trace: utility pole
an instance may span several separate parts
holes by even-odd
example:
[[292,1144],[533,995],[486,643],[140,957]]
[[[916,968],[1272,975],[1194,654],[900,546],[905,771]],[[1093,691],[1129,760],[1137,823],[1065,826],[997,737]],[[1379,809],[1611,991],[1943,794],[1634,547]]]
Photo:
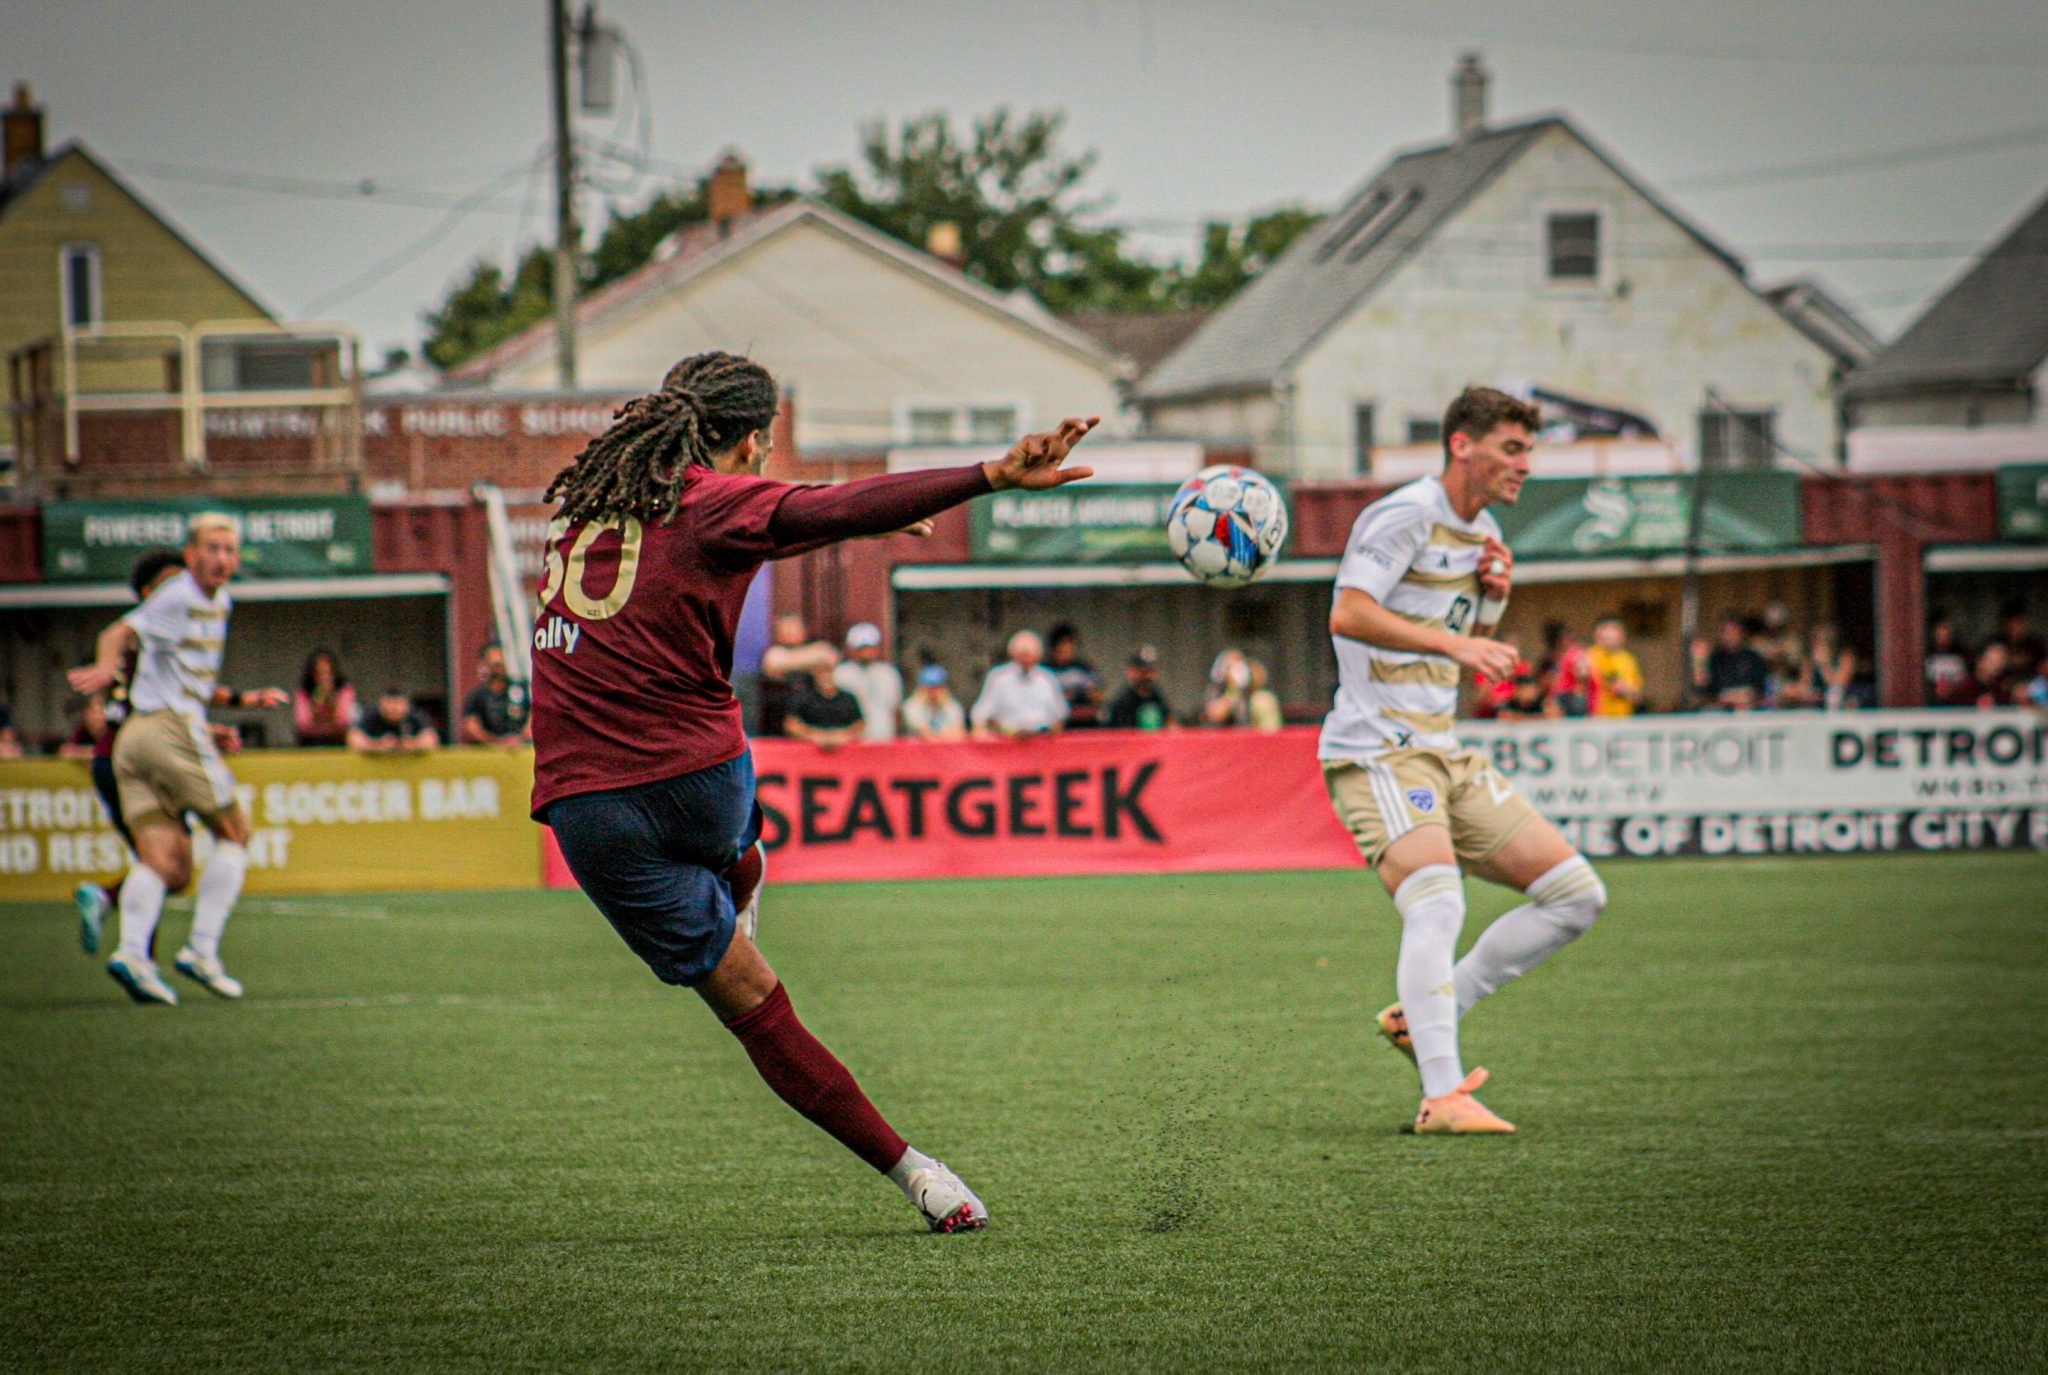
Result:
[[558,387],[570,391],[578,386],[575,309],[577,236],[574,151],[571,122],[569,78],[572,35],[568,0],[549,0],[551,31],[552,122],[555,150],[557,236],[553,256],[553,293]]

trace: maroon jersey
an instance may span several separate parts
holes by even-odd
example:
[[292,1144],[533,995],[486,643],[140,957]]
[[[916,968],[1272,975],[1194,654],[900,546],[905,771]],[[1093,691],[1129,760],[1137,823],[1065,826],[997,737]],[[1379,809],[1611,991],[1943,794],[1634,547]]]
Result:
[[695,772],[736,758],[747,749],[740,706],[730,687],[735,632],[748,588],[761,563],[844,538],[895,530],[990,489],[980,465],[965,468],[871,478],[832,487],[798,485],[704,469],[693,474],[668,521],[554,522],[549,529],[534,632],[532,729],[535,751],[534,813],[560,797],[629,787]]

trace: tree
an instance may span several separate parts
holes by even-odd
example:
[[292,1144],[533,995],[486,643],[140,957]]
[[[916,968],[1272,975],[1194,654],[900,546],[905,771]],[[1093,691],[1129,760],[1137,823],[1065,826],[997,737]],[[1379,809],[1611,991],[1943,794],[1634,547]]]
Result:
[[1289,206],[1249,218],[1241,228],[1224,221],[1210,221],[1204,226],[1200,258],[1194,267],[1177,271],[1169,289],[1175,305],[1184,308],[1214,308],[1225,303],[1288,249],[1298,237],[1314,226],[1321,217],[1303,207]]

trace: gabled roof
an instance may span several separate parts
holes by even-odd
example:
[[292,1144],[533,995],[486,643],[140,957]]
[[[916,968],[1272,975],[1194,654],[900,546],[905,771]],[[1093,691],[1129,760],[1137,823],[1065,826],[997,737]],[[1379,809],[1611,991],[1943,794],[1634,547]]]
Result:
[[1747,286],[1745,264],[1661,198],[1561,115],[1544,115],[1519,123],[1492,127],[1470,138],[1401,152],[1237,296],[1185,345],[1140,382],[1134,393],[1139,401],[1229,394],[1268,389],[1285,377],[1306,352],[1498,175],[1550,131],[1561,129]]
[[1212,308],[1194,308],[1182,310],[1144,311],[1081,310],[1064,313],[1065,322],[1132,364],[1138,376],[1142,376],[1180,346],[1215,313]]
[[2005,237],[1971,267],[1890,345],[1850,376],[1843,390],[1851,396],[1928,387],[1966,385],[2023,386],[2048,355],[2048,196],[2027,211]]
[[44,157],[18,166],[12,175],[0,181],[0,222],[47,174],[72,157],[80,158],[113,185],[166,233],[253,306],[268,320],[277,318],[255,293],[221,266],[114,171],[112,167],[96,155],[79,139],[61,144]]
[[[653,308],[661,299],[716,266],[745,253],[797,224],[812,223],[976,306],[1114,373],[1118,361],[1088,336],[1056,319],[1033,301],[1018,301],[997,292],[946,263],[812,198],[802,197],[719,224],[700,224],[678,232],[650,264],[584,297],[575,307],[579,332],[597,333]],[[447,371],[447,381],[457,384],[486,384],[495,373],[545,355],[553,347],[554,324],[546,319]]]

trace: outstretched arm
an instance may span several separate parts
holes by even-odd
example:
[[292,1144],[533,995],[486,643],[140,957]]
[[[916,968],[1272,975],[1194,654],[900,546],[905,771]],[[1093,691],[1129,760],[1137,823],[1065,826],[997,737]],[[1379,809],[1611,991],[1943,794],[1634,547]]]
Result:
[[797,487],[781,500],[768,526],[776,557],[784,557],[834,541],[896,532],[980,495],[1009,488],[1042,490],[1092,476],[1090,468],[1065,469],[1060,466],[1076,444],[1099,423],[1099,417],[1064,420],[1056,430],[1024,437],[999,461],[937,471],[884,475],[833,486]]
[[98,637],[94,664],[67,672],[67,678],[74,691],[88,695],[106,691],[118,680],[120,668],[125,656],[139,645],[139,635],[133,626],[124,618],[111,623]]

